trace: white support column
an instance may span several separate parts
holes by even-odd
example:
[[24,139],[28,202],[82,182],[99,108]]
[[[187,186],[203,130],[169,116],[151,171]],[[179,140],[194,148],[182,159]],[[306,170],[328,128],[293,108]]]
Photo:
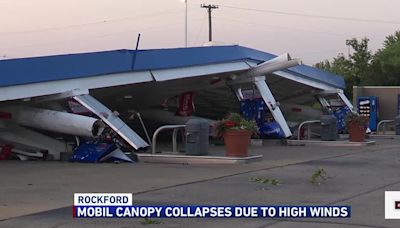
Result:
[[352,112],[356,112],[356,111],[353,106],[352,104],[345,95],[343,91],[344,90],[339,90],[341,91],[338,91],[337,95],[338,93],[338,95],[346,105]]
[[20,125],[33,128],[73,135],[87,137],[95,137],[99,136],[102,132],[104,128],[104,124],[99,120],[95,118],[80,115],[64,112],[55,111],[46,109],[42,109],[25,106],[13,106],[1,109],[12,114],[12,121]]
[[81,104],[99,117],[110,127],[118,134],[128,143],[134,148],[137,149],[149,146],[144,140],[118,117],[109,109],[93,97],[87,94],[72,97]]
[[263,99],[273,116],[275,120],[280,126],[286,138],[287,138],[293,135],[292,134],[282,113],[279,107],[279,105],[277,105],[276,101],[265,80],[264,76],[260,77],[255,77],[254,79],[254,83],[258,89]]

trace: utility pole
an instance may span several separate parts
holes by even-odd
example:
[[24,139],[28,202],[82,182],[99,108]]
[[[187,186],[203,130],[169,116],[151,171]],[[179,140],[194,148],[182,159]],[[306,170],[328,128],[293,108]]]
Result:
[[206,8],[208,12],[209,22],[209,42],[213,41],[212,40],[212,12],[213,9],[217,9],[219,8],[218,5],[209,5],[203,4],[202,3],[201,8]]

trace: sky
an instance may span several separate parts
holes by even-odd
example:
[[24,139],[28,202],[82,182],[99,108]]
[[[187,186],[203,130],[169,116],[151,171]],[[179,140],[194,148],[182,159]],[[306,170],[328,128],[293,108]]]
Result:
[[[340,53],[348,54],[349,50],[345,43],[345,39],[368,37],[370,41],[370,49],[375,51],[381,47],[385,38],[400,28],[400,1],[396,0],[246,0],[187,0],[188,14],[188,46],[201,46],[208,41],[208,19],[206,10],[200,7],[202,3],[219,5],[218,9],[213,10],[213,40],[221,44],[237,44],[275,54],[289,53],[294,57],[301,58],[305,64],[312,64],[327,59],[331,59]],[[4,59],[122,49],[135,49],[138,32],[142,35],[138,49],[170,48],[184,47],[185,23],[185,3],[181,0],[0,0],[0,59]]]

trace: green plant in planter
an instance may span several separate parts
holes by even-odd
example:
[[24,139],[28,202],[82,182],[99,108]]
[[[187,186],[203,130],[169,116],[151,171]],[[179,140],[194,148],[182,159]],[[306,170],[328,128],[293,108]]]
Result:
[[347,115],[346,121],[346,125],[349,135],[349,141],[352,142],[364,142],[366,137],[366,130],[368,126],[369,120],[369,118],[365,116],[362,116],[357,113],[351,113]]
[[348,129],[349,127],[349,126],[353,124],[359,126],[367,128],[369,123],[369,118],[366,116],[362,116],[355,112],[350,112],[346,117],[346,125]]
[[254,134],[257,134],[257,126],[255,122],[256,121],[247,120],[243,118],[240,114],[236,113],[230,113],[227,117],[217,122],[216,129],[216,135],[218,138],[222,138],[225,132],[229,130],[246,130]]

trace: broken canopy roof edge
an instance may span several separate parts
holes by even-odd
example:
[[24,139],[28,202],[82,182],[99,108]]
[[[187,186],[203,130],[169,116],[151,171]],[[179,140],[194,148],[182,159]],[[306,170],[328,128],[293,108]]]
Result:
[[[249,48],[236,45],[229,46],[219,46],[201,47],[158,49],[138,50],[134,69],[132,69],[132,61],[136,51],[126,49],[86,53],[70,54],[3,60],[0,61],[0,87],[43,82],[105,75],[125,72],[168,69],[231,62],[251,60],[257,62],[262,62],[276,57],[276,55]],[[343,77],[305,65],[301,65],[288,69],[288,73],[293,73],[298,76],[328,84],[337,88],[345,88]]]

